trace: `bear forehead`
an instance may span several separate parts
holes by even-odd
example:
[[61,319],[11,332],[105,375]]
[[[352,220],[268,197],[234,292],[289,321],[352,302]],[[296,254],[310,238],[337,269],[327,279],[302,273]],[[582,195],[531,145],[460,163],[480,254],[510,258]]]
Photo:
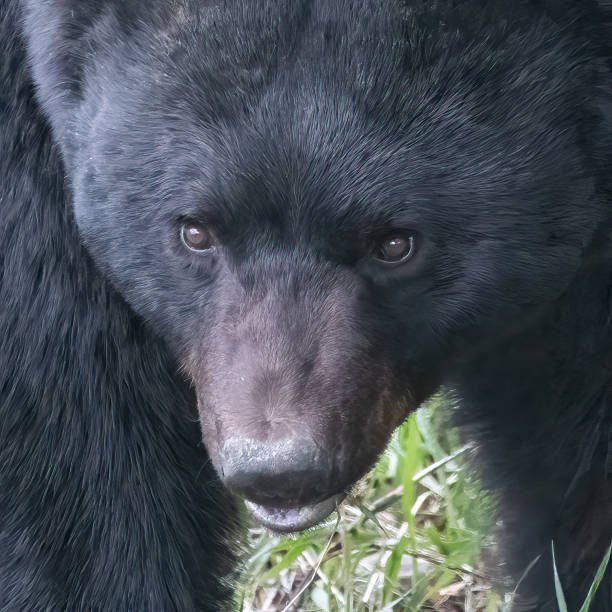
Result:
[[363,0],[268,2],[264,5],[255,0],[236,2],[200,2],[184,0],[175,3],[155,2],[143,8],[129,3],[132,13],[116,5],[93,37],[101,37],[96,47],[104,49],[109,31],[121,33],[112,44],[125,45],[119,55],[146,66],[154,82],[170,89],[175,96],[193,100],[204,115],[212,119],[231,117],[253,108],[257,102],[269,103],[276,93],[290,90],[293,96],[318,100],[327,88],[337,97],[346,96],[369,112],[391,115],[414,112],[415,104],[431,105],[442,86],[446,93],[457,89],[465,99],[471,92],[494,93],[500,105],[507,90],[527,85],[538,90],[555,82],[574,82],[573,73],[589,54],[589,40],[577,41],[574,12],[565,10],[560,18],[540,4],[521,4],[520,10],[508,3],[492,1],[475,3]]
[[[154,3],[145,15],[123,20],[123,33],[130,38],[129,55],[114,50],[115,61],[133,65],[113,91],[101,68],[99,95],[91,95],[98,153],[108,151],[106,168],[124,176],[160,169],[175,180],[165,182],[175,190],[220,203],[227,215],[236,201],[238,214],[257,209],[254,200],[260,194],[267,211],[276,199],[282,210],[289,204],[288,193],[318,203],[330,198],[354,208],[354,193],[370,203],[404,199],[407,192],[414,202],[433,194],[484,200],[514,195],[562,171],[567,180],[575,178],[572,158],[560,153],[575,146],[576,116],[585,113],[582,90],[589,73],[581,64],[588,45],[568,44],[569,30],[543,8],[525,7],[518,15],[498,2],[482,3],[482,11],[474,11],[474,3],[450,7],[444,2],[383,2],[363,1],[267,3],[265,10],[255,1],[206,3],[186,1],[178,3]],[[148,36],[135,36],[136,28],[145,28]],[[98,112],[112,96],[108,113]],[[185,202],[185,193],[176,193],[175,201]],[[124,125],[120,141],[112,136]],[[139,136],[147,133],[146,151]]]

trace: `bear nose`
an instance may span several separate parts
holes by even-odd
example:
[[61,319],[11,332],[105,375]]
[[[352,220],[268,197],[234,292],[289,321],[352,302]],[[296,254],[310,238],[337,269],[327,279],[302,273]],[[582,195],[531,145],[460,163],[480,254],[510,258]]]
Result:
[[331,480],[332,464],[330,455],[308,438],[295,438],[272,441],[261,441],[245,438],[230,438],[224,444],[222,454],[223,481],[226,486],[253,502],[266,506],[294,506],[305,503],[313,503],[329,496],[329,484]]

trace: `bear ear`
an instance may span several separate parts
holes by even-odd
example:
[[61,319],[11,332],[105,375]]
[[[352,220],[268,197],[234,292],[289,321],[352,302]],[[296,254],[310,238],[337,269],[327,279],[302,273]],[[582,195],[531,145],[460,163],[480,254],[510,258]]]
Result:
[[96,22],[103,13],[105,2],[84,2],[80,0],[26,0],[24,4],[23,23],[23,30],[28,49],[28,55],[36,89],[37,97],[53,128],[55,137],[60,143],[65,155],[72,126],[81,98],[85,68],[88,58],[92,53],[92,36]]

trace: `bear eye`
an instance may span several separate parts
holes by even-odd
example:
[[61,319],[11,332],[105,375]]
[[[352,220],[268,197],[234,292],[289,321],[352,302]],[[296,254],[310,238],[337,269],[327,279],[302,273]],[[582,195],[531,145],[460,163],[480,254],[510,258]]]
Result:
[[376,246],[373,253],[374,258],[380,262],[385,264],[398,265],[406,262],[414,255],[416,248],[415,234],[407,232],[399,232],[386,235]]
[[182,242],[189,250],[200,253],[210,251],[215,246],[212,234],[201,224],[193,222],[187,222],[182,225],[180,232]]

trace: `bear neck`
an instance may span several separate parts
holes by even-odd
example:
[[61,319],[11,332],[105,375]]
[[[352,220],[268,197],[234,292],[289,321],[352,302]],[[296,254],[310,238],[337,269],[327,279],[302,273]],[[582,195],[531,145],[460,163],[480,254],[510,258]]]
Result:
[[[561,578],[587,589],[612,537],[612,257],[606,239],[592,251],[568,288],[558,300],[544,309],[520,332],[507,337],[461,367],[453,383],[459,396],[454,416],[466,437],[474,443],[473,455],[485,486],[496,489],[501,524],[499,538],[501,548],[507,551],[505,571],[517,581],[532,561],[539,560],[523,581],[522,592],[554,600],[551,548],[553,542]],[[582,602],[569,600],[570,609],[577,609]],[[581,559],[579,566],[571,566],[571,559]]]

